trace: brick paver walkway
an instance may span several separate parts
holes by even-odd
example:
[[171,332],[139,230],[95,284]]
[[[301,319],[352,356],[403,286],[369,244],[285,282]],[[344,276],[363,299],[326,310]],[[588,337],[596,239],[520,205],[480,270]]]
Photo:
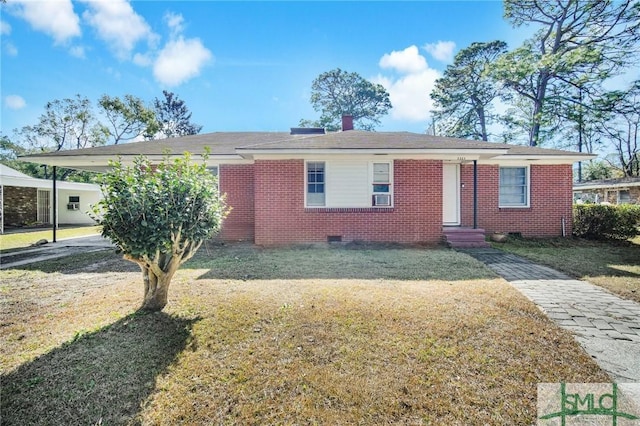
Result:
[[550,318],[560,326],[572,332],[576,339],[604,370],[617,382],[640,383],[640,304],[630,300],[623,299],[599,287],[584,281],[576,280],[550,268],[532,263],[517,256],[493,249],[469,249],[463,251],[481,261],[530,299]]

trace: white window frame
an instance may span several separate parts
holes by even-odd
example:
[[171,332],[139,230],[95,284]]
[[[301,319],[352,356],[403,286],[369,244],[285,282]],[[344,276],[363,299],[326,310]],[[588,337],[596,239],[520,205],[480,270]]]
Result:
[[[609,202],[609,197],[613,194],[615,194],[615,205],[619,205],[623,203],[621,199],[621,192],[624,191],[630,192],[628,188],[618,188],[614,189],[606,189],[604,192],[604,202]],[[628,201],[623,204],[628,204],[629,202]]]
[[[630,204],[631,200],[631,196],[630,191],[628,188],[619,188],[618,191],[617,204]],[[621,193],[626,190],[627,194],[626,200],[622,200],[622,196]]]
[[[371,205],[374,208],[390,208],[394,206],[394,184],[393,180],[394,176],[393,160],[388,160],[386,161],[371,161],[369,164],[369,189],[370,193]],[[389,184],[389,192],[378,192],[374,191],[374,186],[377,182],[374,182],[374,172],[375,164],[387,164],[389,167],[389,177],[388,182],[382,183],[380,184]],[[375,195],[389,195],[390,199],[389,205],[374,205],[374,199]]]
[[[220,189],[221,185],[220,178],[220,173],[221,169],[220,164],[214,164],[206,167],[207,171],[209,172],[216,178],[217,182],[217,189],[219,195],[220,193]],[[215,174],[214,172],[215,169]]]
[[[531,185],[530,172],[530,165],[514,165],[512,166],[499,166],[498,181],[498,188],[499,208],[516,208],[514,209],[530,208]],[[502,184],[501,181],[501,169],[522,169],[525,168],[525,177],[526,181],[525,183],[526,197],[525,204],[515,205],[503,205],[501,201],[501,196],[500,196]]]
[[[304,200],[305,208],[327,208],[327,162],[323,160],[305,160],[304,181]],[[324,173],[323,175],[324,179],[323,183],[324,187],[324,202],[322,205],[316,204],[309,205],[308,200],[308,194],[309,196],[308,187],[308,166],[312,163],[322,163],[324,168]]]

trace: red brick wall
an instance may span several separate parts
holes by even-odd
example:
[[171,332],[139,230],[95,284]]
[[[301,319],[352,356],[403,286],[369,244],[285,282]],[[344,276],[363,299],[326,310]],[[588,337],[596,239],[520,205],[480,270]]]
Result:
[[[543,237],[560,236],[562,232],[561,219],[565,218],[566,228],[566,235],[571,235],[572,225],[572,165],[530,165],[530,208],[499,208],[499,165],[478,165],[478,226],[485,229],[489,233],[496,231],[503,232],[519,232],[528,237]],[[465,186],[461,191],[461,214],[462,226],[473,226],[473,165],[466,164],[461,167],[461,181]]]
[[257,160],[255,166],[255,243],[262,245],[276,245],[312,242],[326,242],[328,236],[340,236],[344,242],[356,240],[384,242],[420,243],[436,243],[440,241],[442,224],[442,167],[440,161],[424,160],[395,160],[394,165],[394,209],[317,209],[304,207],[304,160],[268,161]]
[[240,241],[244,240],[253,241],[254,237],[254,167],[252,164],[234,165],[225,164],[220,166],[219,172],[220,184],[220,192],[226,194],[226,204],[232,208],[230,213],[224,221],[221,233],[221,239],[229,241]]
[[28,224],[32,224],[37,222],[37,188],[24,187],[4,186],[4,224],[7,226],[20,226]]

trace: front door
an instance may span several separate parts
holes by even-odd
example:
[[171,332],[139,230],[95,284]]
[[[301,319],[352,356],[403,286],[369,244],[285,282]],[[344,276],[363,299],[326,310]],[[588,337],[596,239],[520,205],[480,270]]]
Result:
[[459,164],[443,163],[443,186],[442,191],[443,203],[443,225],[453,226],[460,225],[460,168]]

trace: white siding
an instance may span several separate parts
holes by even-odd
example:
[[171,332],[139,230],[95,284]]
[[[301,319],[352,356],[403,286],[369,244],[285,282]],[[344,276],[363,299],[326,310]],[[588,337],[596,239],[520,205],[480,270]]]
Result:
[[369,162],[365,160],[335,160],[326,162],[326,207],[333,207],[337,208],[346,207],[356,208],[361,207],[371,207],[371,198],[369,172]]
[[[85,191],[70,189],[58,189],[58,224],[86,224],[88,225],[96,223],[88,214],[91,209],[91,205],[95,204],[102,198],[100,191]],[[67,205],[69,200],[69,196],[80,196],[79,210],[68,210]]]

